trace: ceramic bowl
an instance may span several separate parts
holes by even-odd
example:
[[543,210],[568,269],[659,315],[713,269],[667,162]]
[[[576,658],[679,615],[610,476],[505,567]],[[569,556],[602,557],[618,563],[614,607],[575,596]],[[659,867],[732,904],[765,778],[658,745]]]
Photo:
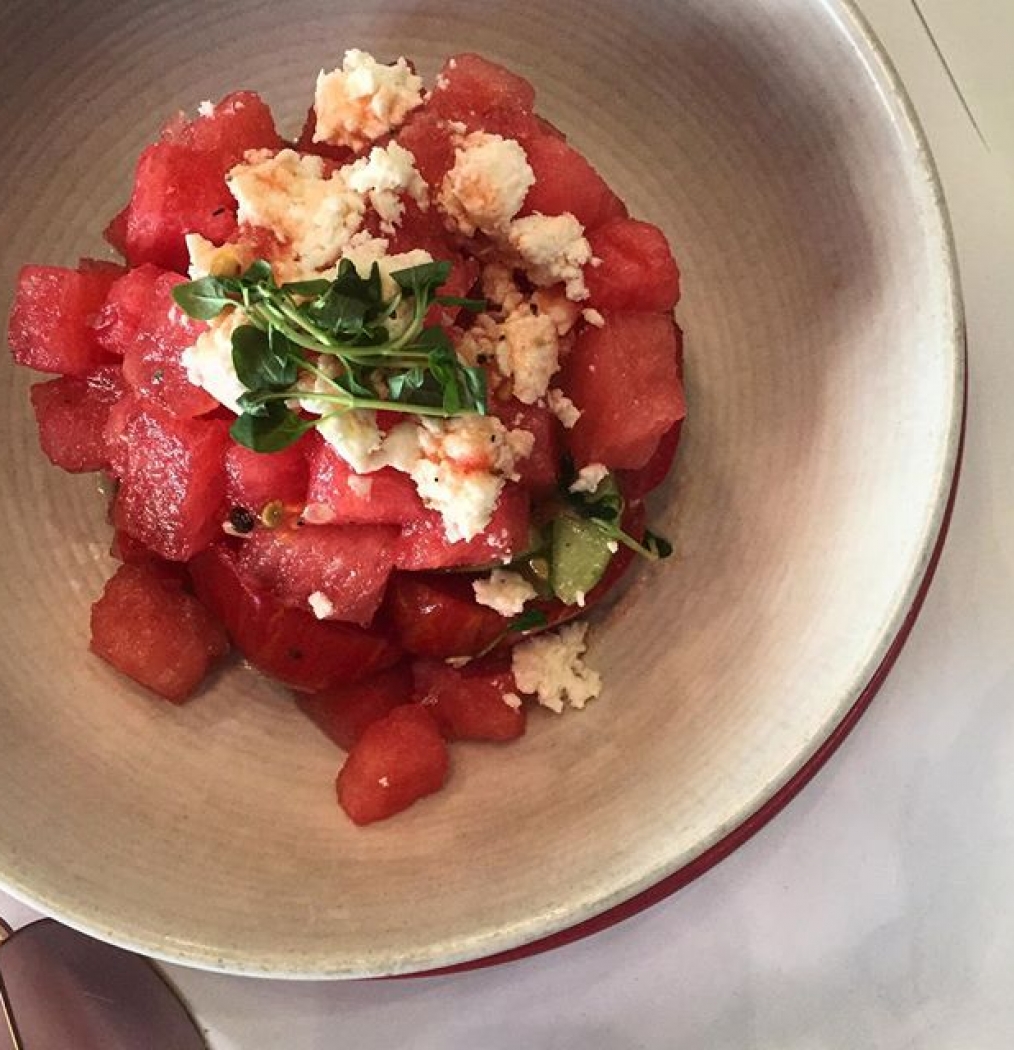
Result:
[[111,5],[99,0],[52,6],[17,0],[1,10],[2,310],[22,261],[62,264],[101,250],[100,229],[126,197],[133,160],[169,112],[246,85],[265,93],[287,131],[299,127],[319,67],[333,68],[346,46],[413,56],[428,75],[448,52],[472,49],[513,66],[537,85],[542,113],[564,129],[641,216],[664,227],[682,263],[690,418],[676,473],[652,504],[652,518],[679,552],[663,571],[643,570],[595,627],[592,660],[605,676],[604,694],[583,713],[536,712],[520,746],[456,746],[449,789],[390,822],[357,831],[336,808],[331,785],[341,756],[295,711],[286,695],[237,664],[182,710],[154,700],[87,653],[88,610],[110,569],[107,529],[95,481],[50,469],[38,449],[23,376],[4,363],[0,633],[0,879],[13,893],[95,935],[179,963],[249,974],[346,977],[419,971],[510,950],[600,914],[681,870],[747,822],[801,772],[856,704],[909,617],[943,524],[958,449],[963,391],[962,315],[947,224],[932,163],[900,86],[856,12],[842,0],[701,0],[562,3],[376,0]]

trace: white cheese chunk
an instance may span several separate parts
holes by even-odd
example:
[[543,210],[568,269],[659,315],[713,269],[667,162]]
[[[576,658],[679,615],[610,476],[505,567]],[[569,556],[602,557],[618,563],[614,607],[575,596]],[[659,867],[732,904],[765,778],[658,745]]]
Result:
[[308,273],[318,272],[334,265],[343,250],[361,227],[366,205],[362,195],[349,188],[340,172],[326,176],[323,158],[308,155],[302,156],[289,148],[274,154],[265,150],[248,152],[244,162],[232,168],[226,180],[237,203],[239,221],[268,229],[275,234],[292,260]]
[[582,311],[582,318],[591,326],[601,328],[605,326],[605,320],[602,314],[597,310],[593,308],[587,308]]
[[525,603],[538,595],[533,586],[520,573],[497,569],[487,578],[473,581],[473,589],[478,603],[494,610],[502,616],[507,617],[517,616],[523,611]]
[[503,702],[509,707],[514,710],[519,710],[522,705],[522,699],[515,693],[505,693],[502,698]]
[[555,388],[550,390],[547,395],[547,403],[550,409],[566,429],[572,429],[576,424],[582,414],[569,397],[564,394],[562,390]]
[[454,164],[443,180],[437,203],[451,224],[464,235],[471,236],[478,230],[490,234],[505,233],[511,220],[519,211],[535,179],[524,150],[518,142],[485,132],[472,132],[462,139],[456,150]]
[[230,309],[209,323],[208,327],[197,339],[194,345],[185,349],[181,356],[181,362],[185,369],[190,383],[202,388],[221,404],[239,415],[241,411],[237,401],[248,390],[240,381],[234,367],[232,357],[232,333],[246,320],[240,310]]
[[600,463],[592,463],[580,469],[576,479],[570,486],[569,491],[573,493],[594,493],[602,482],[609,474],[609,469]]
[[481,285],[483,297],[505,315],[509,315],[523,303],[524,297],[515,280],[513,272],[508,265],[498,262],[491,262],[484,266],[481,275]]
[[422,103],[422,79],[414,73],[405,58],[400,57],[391,65],[379,64],[371,54],[353,48],[345,53],[341,68],[328,73],[321,71],[317,79],[314,104],[316,123],[313,141],[349,146],[358,149],[378,139],[402,123],[410,112]]
[[571,623],[556,632],[536,636],[516,646],[512,652],[512,668],[518,692],[534,696],[540,704],[559,714],[567,705],[580,710],[590,700],[598,696],[601,690],[601,676],[583,662],[582,657],[586,649],[587,623]]
[[571,213],[555,216],[536,214],[516,219],[509,226],[508,241],[521,259],[528,277],[535,285],[544,286],[564,282],[567,297],[572,300],[586,299],[589,294],[584,280],[583,267],[592,260],[592,251],[581,224]]
[[523,403],[531,405],[546,395],[551,378],[559,369],[559,339],[556,325],[550,316],[543,314],[534,314],[522,306],[502,326],[503,338],[496,346],[497,365],[502,375],[512,378],[514,396]]
[[185,242],[190,260],[188,274],[193,281],[207,276],[226,277],[239,276],[254,260],[253,251],[246,245],[239,243],[228,243],[218,246],[198,233],[190,233],[185,236]]
[[308,602],[310,608],[316,618],[322,620],[330,618],[334,613],[334,606],[330,599],[322,591],[316,591],[309,595]]
[[562,337],[570,333],[576,324],[581,314],[581,309],[576,303],[566,297],[565,290],[557,287],[548,288],[544,287],[536,290],[531,297],[532,302],[540,313],[545,314],[551,318],[556,326],[558,334]]
[[395,142],[383,147],[374,147],[368,156],[342,168],[340,173],[350,189],[368,198],[371,205],[381,219],[381,229],[388,234],[400,223],[405,211],[403,197],[410,196],[423,211],[429,207],[428,188],[416,168],[414,155]]

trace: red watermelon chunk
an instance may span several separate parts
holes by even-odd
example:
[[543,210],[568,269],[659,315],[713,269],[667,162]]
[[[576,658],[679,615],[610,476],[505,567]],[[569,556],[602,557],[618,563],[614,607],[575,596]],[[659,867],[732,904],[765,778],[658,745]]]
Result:
[[491,401],[491,412],[499,418],[508,429],[520,429],[533,434],[535,441],[532,454],[518,463],[519,482],[536,500],[552,494],[557,488],[561,456],[560,423],[548,408],[537,405],[525,405],[513,398],[506,402],[495,399]]
[[127,245],[127,230],[129,206],[125,206],[121,211],[117,213],[104,229],[103,235],[108,244],[116,250],[121,256],[126,257]]
[[470,130],[482,129],[512,137],[518,136],[510,133],[515,127],[522,128],[529,126],[536,93],[528,81],[503,67],[476,54],[464,53],[449,58],[438,75],[427,108],[449,120],[463,122]]
[[362,825],[387,818],[406,808],[419,799],[440,789],[446,778],[449,762],[446,745],[433,719],[421,705],[411,704],[397,707],[383,718],[367,727],[351,751],[337,778],[336,786],[339,803],[355,824]]
[[209,116],[169,126],[161,140],[144,150],[137,164],[133,193],[127,210],[125,235],[126,257],[133,266],[149,261],[170,270],[185,272],[189,261],[183,236],[190,232],[200,233],[216,244],[231,239],[236,231],[236,205],[224,178],[247,150],[263,148],[275,149],[281,146],[268,106],[253,92],[239,92],[225,97]]
[[625,498],[632,501],[642,499],[661,485],[669,474],[679,445],[683,421],[681,419],[663,434],[655,451],[644,467],[638,470],[618,471],[618,481]]
[[535,180],[520,211],[522,215],[537,213],[548,215],[573,214],[587,230],[592,230],[611,219],[627,216],[624,204],[587,160],[564,140],[553,135],[541,134],[525,142],[525,149]]
[[115,279],[114,275],[104,270],[89,269],[84,272],[61,267],[25,266],[19,272],[13,307],[10,317],[8,338],[14,359],[18,364],[44,372],[83,376],[113,359],[99,345],[92,325]]
[[528,494],[518,484],[508,484],[504,488],[487,528],[471,540],[452,543],[447,540],[442,518],[435,512],[428,510],[424,516],[406,524],[395,547],[395,567],[406,570],[423,570],[487,564],[508,560],[528,547],[530,512]]
[[390,579],[384,607],[385,617],[401,646],[414,655],[441,659],[458,656],[472,656],[484,650],[504,633],[508,622],[493,609],[476,603],[471,577],[455,574],[424,574],[395,572]]
[[186,272],[189,260],[184,238],[190,232],[199,233],[217,244],[230,240],[236,231],[235,204],[224,178],[227,167],[216,154],[171,142],[159,142],[147,148],[139,157],[126,225],[126,257],[133,267],[147,262],[182,273]]
[[401,657],[401,650],[382,634],[339,622],[318,620],[309,612],[284,606],[265,591],[254,588],[240,572],[233,554],[222,545],[215,545],[192,560],[189,567],[196,595],[221,621],[238,649],[261,672],[295,689],[316,692],[367,678],[396,663]]
[[431,189],[435,198],[444,177],[454,164],[455,156],[455,147],[453,135],[447,120],[437,112],[424,108],[413,113],[397,134],[397,140],[401,146],[413,154],[416,167],[423,179]]
[[599,462],[610,468],[636,470],[645,466],[653,455],[663,434],[685,415],[686,407],[677,364],[680,350],[679,332],[669,316],[653,313],[615,313],[607,316],[604,328],[589,327],[579,334],[560,374],[560,386],[583,413],[574,428],[565,435],[577,467]]
[[260,453],[233,443],[228,447],[225,458],[225,466],[227,477],[227,495],[230,505],[243,507],[257,514],[269,503],[280,501],[287,507],[302,507],[306,499],[309,471],[302,441],[274,453]]
[[424,516],[426,511],[410,477],[390,467],[365,475],[357,475],[329,444],[320,442],[311,457],[307,503],[320,515],[332,523],[359,524],[403,524]]
[[187,561],[219,536],[227,508],[223,460],[228,440],[228,423],[217,420],[185,420],[176,418],[153,405],[141,405],[123,421],[119,413],[111,414],[110,429],[122,425],[118,455],[112,461],[122,465],[122,480],[115,507],[115,524],[168,561]]
[[411,667],[405,662],[358,683],[340,685],[315,694],[297,694],[296,701],[301,710],[330,738],[346,751],[350,751],[367,727],[385,716],[396,707],[410,702],[412,698],[413,682]]
[[323,619],[347,621],[364,625],[369,624],[381,602],[392,567],[394,545],[399,532],[392,526],[368,525],[318,525],[257,531],[244,541],[239,556],[240,568],[254,586],[270,591],[285,605],[307,610],[311,595],[321,595],[331,607]]
[[498,656],[480,660],[457,669],[439,661],[417,661],[413,666],[416,701],[426,708],[435,719],[446,740],[508,741],[523,736],[526,726],[526,714],[518,696],[509,658]]
[[190,418],[208,413],[217,408],[217,403],[205,390],[190,383],[182,359],[183,352],[194,343],[207,327],[205,323],[193,320],[175,306],[171,290],[186,279],[177,274],[163,271],[151,285],[145,311],[140,319],[133,339],[125,348],[123,366],[124,376],[137,395],[182,418]]
[[91,621],[91,650],[123,673],[173,703],[182,703],[192,695],[206,675],[212,663],[229,649],[225,632],[198,600],[184,591],[180,583],[153,566],[124,564],[117,570],[92,608]]
[[132,345],[142,325],[150,315],[152,301],[157,280],[164,271],[149,263],[128,271],[113,283],[94,324],[95,337],[100,346],[111,353],[122,357]]
[[45,383],[32,385],[31,399],[39,430],[40,445],[44,453],[57,466],[74,473],[101,470],[108,466],[108,453],[104,432],[111,409],[125,391],[119,366],[103,366],[86,377],[63,376]]
[[601,260],[601,265],[587,268],[585,272],[589,295],[589,304],[601,310],[652,311],[670,311],[677,304],[680,294],[680,275],[665,235],[655,225],[631,219],[618,219],[601,226],[588,235],[594,258]]

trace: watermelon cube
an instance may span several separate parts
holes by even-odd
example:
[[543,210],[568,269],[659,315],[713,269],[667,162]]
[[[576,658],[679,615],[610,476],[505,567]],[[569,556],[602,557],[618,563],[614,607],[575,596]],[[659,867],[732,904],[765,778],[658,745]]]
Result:
[[508,741],[523,736],[526,726],[526,714],[518,696],[509,658],[498,656],[480,660],[457,669],[439,661],[416,661],[412,667],[415,689],[415,700],[430,711],[446,740]]
[[525,142],[525,149],[535,180],[520,211],[522,215],[534,214],[557,215],[569,212],[575,216],[587,230],[592,230],[612,219],[625,216],[627,208],[588,161],[565,141],[551,134],[540,134]]
[[272,596],[252,586],[240,572],[234,555],[220,543],[203,552],[189,563],[190,574],[197,596],[221,621],[238,649],[261,672],[295,689],[316,692],[367,678],[401,660],[401,650],[381,633],[338,622],[318,620],[309,612],[284,606]]
[[631,219],[617,219],[600,226],[588,235],[594,258],[601,260],[601,265],[586,268],[586,279],[589,292],[589,304],[600,310],[653,311],[670,311],[677,304],[680,293],[680,275],[665,235],[655,225]]
[[198,600],[184,590],[180,583],[153,566],[124,564],[117,570],[92,608],[91,619],[91,650],[118,670],[168,700],[179,704],[188,699],[204,679],[212,663],[229,649],[224,630]]
[[124,393],[123,378],[118,365],[102,366],[87,376],[63,376],[45,383],[33,385],[30,394],[39,430],[40,445],[46,456],[57,466],[74,473],[101,470],[108,466],[108,452],[104,432],[112,407]]
[[670,472],[679,444],[682,428],[682,420],[676,423],[663,434],[654,453],[645,465],[638,470],[618,471],[618,483],[625,498],[630,501],[643,499],[662,484]]
[[156,283],[164,271],[149,263],[130,270],[114,281],[94,324],[95,337],[101,347],[111,353],[122,357],[132,345],[145,321],[149,316]]
[[505,632],[508,622],[493,609],[476,603],[471,577],[458,574],[431,574],[395,572],[390,579],[384,610],[385,619],[401,646],[413,655],[440,658],[475,655],[489,646]]
[[651,459],[663,434],[685,415],[686,407],[678,366],[680,349],[679,334],[671,318],[661,313],[610,313],[603,328],[587,328],[579,334],[559,376],[560,386],[583,413],[574,428],[566,432],[566,440],[577,467],[599,462],[612,469],[640,470]]
[[176,307],[172,295],[172,289],[186,279],[177,274],[163,271],[154,281],[133,339],[124,349],[123,368],[124,376],[136,395],[165,409],[175,416],[190,418],[206,414],[218,408],[217,402],[203,389],[190,383],[182,359],[183,352],[194,343],[207,327],[205,323],[193,320]]
[[562,445],[560,434],[561,425],[555,415],[547,407],[536,405],[526,405],[512,398],[506,402],[493,398],[490,406],[491,412],[499,418],[508,429],[520,429],[533,434],[535,441],[532,454],[518,463],[519,484],[537,500],[550,495],[556,490],[559,476]]
[[41,266],[24,266],[19,273],[12,312],[10,316],[8,337],[14,360],[19,364],[44,372],[83,376],[113,359],[99,345],[92,325],[116,277],[103,270],[88,269],[84,272],[61,267]]
[[445,782],[449,761],[446,745],[433,718],[421,705],[409,704],[394,708],[388,715],[367,727],[349,754],[335,782],[339,803],[355,824],[362,825],[387,818],[406,808],[419,799],[440,789]]
[[260,453],[234,443],[229,444],[225,457],[225,466],[227,477],[227,495],[230,506],[240,506],[257,514],[269,503],[279,501],[287,507],[301,508],[306,500],[309,471],[304,448],[305,441],[300,441],[279,452],[271,453]]
[[462,123],[470,130],[482,130],[509,138],[525,140],[538,127],[532,114],[535,96],[533,86],[525,79],[501,66],[475,54],[465,53],[449,58],[439,73],[426,110],[448,120]]
[[447,120],[436,111],[424,108],[413,113],[397,134],[397,142],[414,156],[416,168],[435,196],[445,176],[453,166],[455,158],[455,145],[453,135]]
[[358,683],[343,683],[330,689],[312,694],[296,693],[296,704],[321,730],[344,750],[350,751],[367,727],[385,716],[396,707],[412,701],[413,679],[410,665],[402,663]]
[[400,569],[416,571],[466,566],[483,566],[508,560],[527,549],[530,538],[529,523],[530,519],[529,496],[519,484],[508,483],[504,488],[485,531],[467,541],[448,542],[441,516],[432,511],[404,525],[395,548],[395,566]]
[[118,413],[111,414],[109,426],[123,425],[117,451],[111,459],[123,469],[114,512],[115,524],[163,558],[173,561],[187,561],[219,536],[227,508],[223,460],[228,441],[228,423],[216,420],[180,420],[154,405],[141,404],[124,421]]
[[310,457],[310,479],[306,499],[316,513],[323,515],[329,522],[351,524],[403,524],[425,516],[426,511],[410,477],[392,468],[387,468],[362,476],[356,474],[331,446],[324,442],[319,442]]
[[244,540],[239,555],[239,567],[252,585],[270,591],[284,604],[301,609],[313,608],[321,619],[345,621],[365,625],[370,623],[382,600],[393,563],[393,549],[399,532],[394,526],[372,525],[317,525],[259,530]]
[[267,104],[254,91],[238,91],[225,96],[207,116],[201,115],[184,126],[179,136],[182,143],[198,150],[211,152],[218,157],[224,174],[231,167],[240,162],[247,151],[257,149],[280,149],[283,144],[277,132],[272,114]]

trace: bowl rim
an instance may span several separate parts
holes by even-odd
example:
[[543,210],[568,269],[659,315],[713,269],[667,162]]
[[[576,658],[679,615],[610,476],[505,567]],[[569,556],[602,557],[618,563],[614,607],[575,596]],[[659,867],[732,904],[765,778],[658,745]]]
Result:
[[815,776],[859,720],[884,681],[908,637],[928,591],[945,541],[958,486],[967,412],[967,347],[964,305],[953,228],[940,174],[918,113],[889,54],[855,0],[820,0],[821,7],[866,67],[872,82],[884,93],[885,113],[898,132],[911,140],[911,165],[924,177],[929,206],[939,226],[939,266],[944,285],[948,288],[951,329],[945,336],[951,369],[947,437],[915,570],[853,686],[808,750],[801,752],[749,800],[743,803],[737,816],[679,858],[617,879],[610,890],[592,901],[575,903],[549,916],[534,916],[509,930],[461,936],[450,942],[438,942],[410,957],[391,950],[387,961],[365,963],[308,953],[300,957],[278,952],[253,959],[238,951],[231,954],[207,946],[191,945],[187,951],[169,949],[156,938],[136,937],[112,926],[108,916],[94,914],[85,905],[68,906],[0,873],[0,888],[13,898],[81,932],[164,963],[237,976],[297,980],[423,977],[472,970],[515,960],[559,947],[604,929],[663,900],[713,867],[759,831]]

